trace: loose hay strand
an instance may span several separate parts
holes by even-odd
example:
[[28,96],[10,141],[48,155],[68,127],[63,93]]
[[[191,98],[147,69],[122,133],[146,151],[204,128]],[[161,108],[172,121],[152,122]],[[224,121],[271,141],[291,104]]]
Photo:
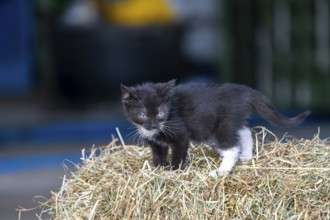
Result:
[[[182,171],[172,171],[162,168],[154,168],[151,164],[151,153],[149,148],[130,146],[123,147],[118,145],[114,142],[104,147],[92,149],[89,156],[83,155],[82,164],[77,166],[70,176],[65,176],[60,191],[53,194],[51,199],[43,205],[52,220],[73,219],[88,219],[92,220],[115,219],[265,219],[330,219],[330,144],[328,140],[320,140],[317,134],[312,140],[289,140],[283,138],[279,140],[269,131],[264,128],[256,128],[256,156],[249,165],[238,163],[230,176],[216,179],[206,177],[208,173],[221,163],[217,153],[210,148],[194,147],[189,150],[189,165]],[[273,141],[266,141],[270,134]]]
[[126,147],[125,143],[120,132],[118,127],[116,127],[116,131],[118,136],[119,136],[121,144],[124,148]]

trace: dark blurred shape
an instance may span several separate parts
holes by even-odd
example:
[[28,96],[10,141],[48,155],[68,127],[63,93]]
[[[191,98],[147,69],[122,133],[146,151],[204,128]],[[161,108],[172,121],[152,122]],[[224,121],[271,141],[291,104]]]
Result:
[[179,77],[184,73],[183,69],[184,67],[179,50],[180,30],[174,26],[153,26],[136,28],[130,28],[101,25],[90,29],[76,28],[53,27],[51,34],[55,65],[55,69],[57,73],[56,80],[61,95],[71,101],[85,102],[92,99],[102,99],[106,97],[113,97],[118,95],[120,82],[128,85],[138,83],[145,81],[162,81]]
[[221,54],[223,40],[222,42],[223,35],[222,28],[217,20],[223,16],[222,2],[217,0],[177,0],[175,1],[170,1],[176,13],[176,22],[182,26],[184,31],[183,30],[180,46],[181,52],[189,66],[187,73],[188,77],[187,80],[213,82],[217,81],[219,70],[217,66],[219,62],[219,54]]
[[32,68],[32,62],[34,61],[33,54],[34,50],[33,19],[34,18],[33,13],[34,4],[28,1],[12,0],[4,0],[0,2],[0,95],[21,95],[29,92],[33,85]]
[[40,45],[41,51],[44,55],[39,57],[48,57],[49,65],[42,68],[41,72],[42,76],[46,72],[53,72],[48,78],[50,94],[55,95],[57,102],[65,102],[73,107],[87,106],[96,101],[108,102],[110,97],[115,99],[119,97],[119,85],[123,83],[129,85],[149,81],[164,81],[173,78],[183,78],[186,65],[181,54],[180,48],[182,32],[182,27],[174,22],[174,16],[170,5],[163,0],[113,1],[72,0],[64,6],[63,2],[49,1],[53,4],[39,4],[40,29],[41,39],[46,39]]
[[225,15],[222,20],[222,26],[226,36],[224,40],[226,44],[224,54],[219,61],[222,81],[228,81],[246,84],[258,89],[267,94],[276,105],[286,109],[296,109],[311,108],[319,113],[328,114],[330,107],[330,99],[323,94],[330,94],[330,21],[330,4],[328,0],[295,0],[291,1],[279,0],[264,1],[260,0],[247,1],[229,0],[223,2]]

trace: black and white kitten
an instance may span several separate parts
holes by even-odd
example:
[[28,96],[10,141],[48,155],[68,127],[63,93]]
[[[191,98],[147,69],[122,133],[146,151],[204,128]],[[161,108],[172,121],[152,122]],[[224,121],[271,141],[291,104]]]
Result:
[[[214,176],[218,175],[222,176],[228,174],[233,168],[238,159],[244,162],[251,160],[253,156],[253,139],[250,129],[246,127],[247,121],[254,108],[262,117],[273,125],[285,127],[295,126],[302,122],[310,113],[307,111],[293,118],[288,118],[280,114],[266,97],[261,92],[242,85],[232,84],[214,85],[198,83],[192,83],[175,85],[175,79],[166,83],[147,83],[131,87],[121,86],[123,107],[128,118],[136,127],[138,134],[142,137],[151,148],[153,155],[153,162],[155,166],[163,166],[170,165],[175,169],[179,168],[185,162],[190,141],[201,143],[207,143],[216,148],[219,152],[223,159],[220,166],[217,170],[211,172],[210,175]],[[171,163],[167,163],[167,158],[169,147],[172,151],[172,158]]]

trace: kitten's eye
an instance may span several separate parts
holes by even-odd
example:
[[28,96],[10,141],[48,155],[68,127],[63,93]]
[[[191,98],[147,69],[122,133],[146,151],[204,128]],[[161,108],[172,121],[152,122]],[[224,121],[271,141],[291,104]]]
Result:
[[163,118],[165,116],[164,112],[158,112],[157,117],[159,118]]
[[148,118],[147,117],[145,113],[139,113],[138,116],[139,118],[144,120]]

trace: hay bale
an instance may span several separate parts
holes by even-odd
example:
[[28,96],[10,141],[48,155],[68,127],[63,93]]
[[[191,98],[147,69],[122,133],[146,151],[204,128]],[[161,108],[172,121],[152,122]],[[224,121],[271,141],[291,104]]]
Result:
[[172,172],[159,168],[155,169],[151,162],[151,153],[149,149],[132,146],[120,147],[114,142],[107,146],[99,148],[93,148],[87,157],[83,151],[82,165],[77,165],[76,171],[72,172],[69,178],[64,179],[61,190],[53,195],[51,199],[43,205],[44,212],[49,213],[54,220],[73,219],[79,220],[84,219],[330,219],[330,144],[328,140],[320,140],[317,134],[312,140],[298,140],[294,139],[266,141],[271,133],[263,128],[258,128],[255,134],[256,153],[252,162],[246,165],[238,163],[230,176],[216,179],[207,177],[208,173],[219,166],[220,160],[216,152],[212,149],[198,146],[190,149],[189,154],[189,165],[185,170]]

